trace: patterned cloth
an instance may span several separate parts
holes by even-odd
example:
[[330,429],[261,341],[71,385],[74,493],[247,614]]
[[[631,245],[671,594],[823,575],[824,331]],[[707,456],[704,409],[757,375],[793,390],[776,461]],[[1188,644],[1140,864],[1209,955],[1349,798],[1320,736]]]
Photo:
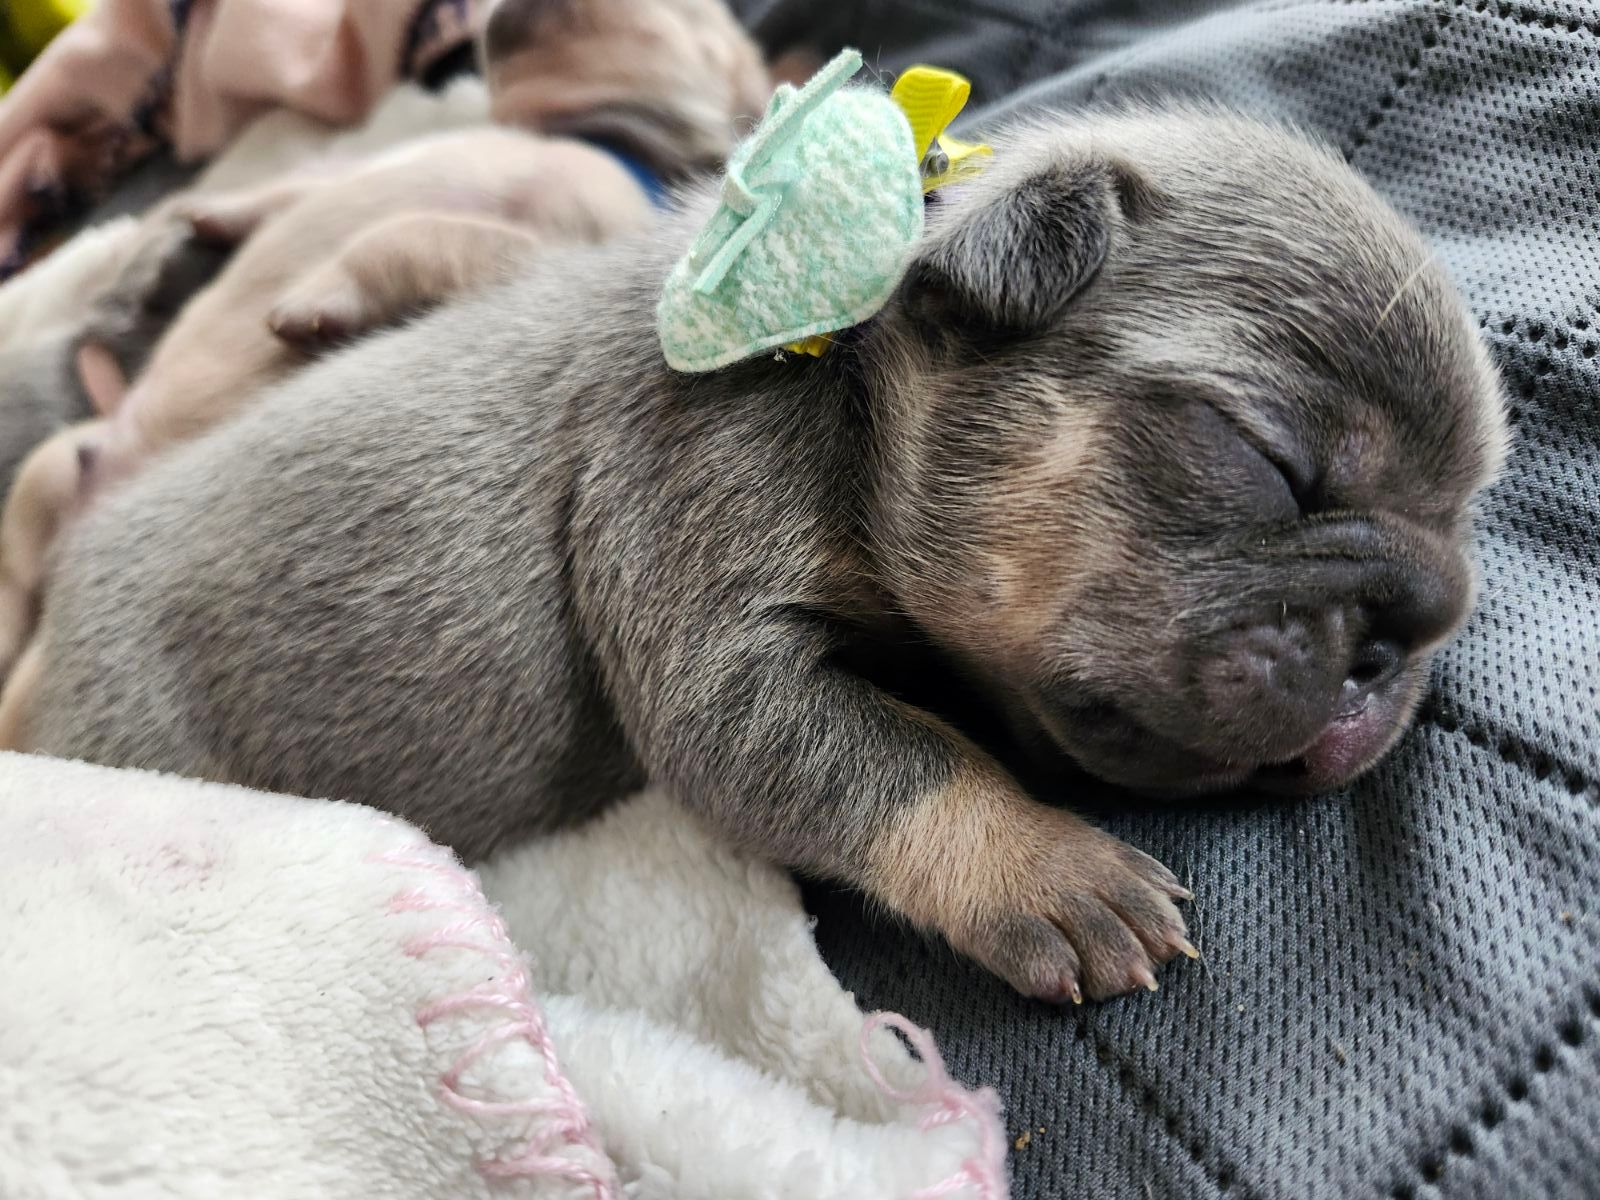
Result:
[[340,126],[358,122],[394,81],[416,78],[470,37],[477,0],[104,0],[54,40],[0,103],[0,280],[24,266],[66,219],[92,202],[131,167],[159,148],[170,148],[180,161],[197,161],[221,148],[253,118],[274,107],[288,107]]
[[[1291,803],[1241,797],[1160,810],[1083,783],[1063,784],[1062,798],[1104,807],[1109,828],[1174,867],[1198,895],[1188,915],[1205,959],[1163,970],[1160,993],[1065,1012],[1023,1002],[952,955],[870,917],[853,897],[814,893],[823,953],[865,1007],[893,1007],[934,1030],[956,1073],[999,1086],[1007,1102],[1018,1200],[1593,1200],[1600,1195],[1600,524],[1600,28],[1594,4],[1568,0],[1256,0],[884,0],[829,8],[820,49],[855,43],[886,73],[931,60],[972,78],[978,131],[1012,111],[1176,94],[1207,97],[1298,124],[1328,139],[1427,236],[1461,287],[1508,382],[1517,439],[1506,474],[1483,500],[1479,545],[1484,587],[1475,618],[1438,662],[1431,699],[1415,731],[1387,763],[1345,794]],[[775,48],[819,32],[807,0],[742,0],[746,20]]]

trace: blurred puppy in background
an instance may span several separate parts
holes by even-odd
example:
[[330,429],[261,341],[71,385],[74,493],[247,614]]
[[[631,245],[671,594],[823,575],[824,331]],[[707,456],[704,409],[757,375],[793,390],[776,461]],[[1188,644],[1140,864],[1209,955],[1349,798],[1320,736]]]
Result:
[[35,446],[64,427],[113,410],[120,401],[128,379],[143,369],[156,343],[188,299],[213,278],[225,260],[226,250],[202,243],[165,208],[140,221],[125,217],[86,238],[86,254],[62,253],[61,261],[9,284],[0,295],[0,320],[7,336],[0,346],[0,492],[9,490],[21,463]]
[[504,0],[487,14],[481,41],[492,115],[502,126],[436,134],[351,166],[328,162],[279,183],[176,202],[197,241],[223,251],[242,246],[225,271],[184,309],[125,398],[119,381],[94,420],[63,429],[34,450],[18,474],[0,521],[0,671],[16,662],[35,622],[51,544],[61,524],[100,488],[130,475],[153,454],[233,416],[267,385],[305,363],[305,356],[513,275],[547,246],[605,240],[646,225],[668,186],[720,163],[765,103],[769,88],[759,52],[720,3],[708,0],[588,0],[557,5]]

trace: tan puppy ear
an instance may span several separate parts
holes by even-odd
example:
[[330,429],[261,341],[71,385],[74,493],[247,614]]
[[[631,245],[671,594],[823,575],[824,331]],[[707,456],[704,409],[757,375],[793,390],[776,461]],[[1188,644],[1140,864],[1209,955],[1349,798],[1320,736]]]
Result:
[[193,197],[176,205],[176,215],[188,221],[198,239],[214,245],[235,246],[246,240],[263,222],[290,206],[306,194],[309,185],[303,181],[270,185],[259,189]]
[[119,408],[127,388],[127,382],[121,366],[109,348],[97,341],[85,341],[79,345],[75,355],[75,364],[80,382],[96,413],[103,417],[109,417]]

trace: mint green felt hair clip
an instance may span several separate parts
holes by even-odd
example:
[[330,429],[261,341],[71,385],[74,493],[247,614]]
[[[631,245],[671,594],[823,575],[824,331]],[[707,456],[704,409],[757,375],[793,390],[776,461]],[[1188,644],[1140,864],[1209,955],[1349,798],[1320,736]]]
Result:
[[911,127],[901,107],[878,89],[843,87],[862,65],[860,53],[846,49],[799,90],[785,84],[777,90],[761,123],[730,157],[718,209],[668,279],[657,310],[659,336],[668,365],[682,372],[704,372],[864,321],[882,308],[905,273],[923,228],[923,180]]

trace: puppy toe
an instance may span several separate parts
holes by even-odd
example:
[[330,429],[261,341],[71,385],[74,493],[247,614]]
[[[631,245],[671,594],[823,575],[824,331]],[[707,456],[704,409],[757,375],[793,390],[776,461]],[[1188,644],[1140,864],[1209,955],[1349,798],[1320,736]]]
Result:
[[970,954],[1024,995],[1052,1003],[1083,1002],[1081,971],[1077,953],[1065,934],[1048,920],[1031,916],[1016,916],[999,922],[977,944],[966,947]]
[[1132,846],[1120,843],[1118,847],[1123,864],[1131,872],[1145,879],[1150,884],[1174,900],[1191,900],[1194,894],[1183,885],[1172,871],[1156,859]]
[[1081,967],[1083,992],[1091,999],[1104,1000],[1139,989],[1156,990],[1154,964],[1140,939],[1123,919],[1098,898],[1078,895],[1065,898],[1055,922],[1073,944]]
[[1189,953],[1192,949],[1187,939],[1187,928],[1179,911],[1168,896],[1141,881],[1127,880],[1109,888],[1102,899],[1105,904],[1134,935],[1150,958],[1159,964],[1169,961],[1180,953]]
[[316,298],[290,296],[278,304],[268,316],[268,325],[275,336],[303,351],[315,352],[352,338],[361,331],[357,302],[334,294],[326,294]]

